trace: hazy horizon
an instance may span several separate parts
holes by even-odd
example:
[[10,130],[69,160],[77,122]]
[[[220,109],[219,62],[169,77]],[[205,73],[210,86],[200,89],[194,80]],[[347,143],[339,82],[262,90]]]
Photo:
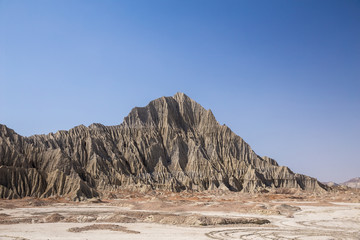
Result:
[[360,1],[180,1],[33,1],[29,2],[0,0],[0,124],[5,124],[21,135],[45,134],[59,130],[67,130],[80,124],[89,125],[95,122],[107,125],[119,125],[134,106],[140,107],[161,96],[171,96],[178,92],[183,92],[207,109],[211,109],[220,124],[225,124],[248,143],[257,154],[271,157],[296,172],[315,177],[322,181],[343,182],[360,175],[359,135],[360,131]]

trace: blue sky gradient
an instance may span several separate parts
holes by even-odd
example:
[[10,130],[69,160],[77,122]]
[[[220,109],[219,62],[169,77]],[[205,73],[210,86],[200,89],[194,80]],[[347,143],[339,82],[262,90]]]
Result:
[[360,1],[352,0],[292,0],[211,1],[207,0],[160,1],[156,0],[100,1],[85,0],[69,1],[32,1],[0,0],[0,123],[5,124],[24,136],[54,132],[61,129],[69,129],[79,124],[89,125],[94,122],[112,125],[120,124],[134,106],[144,106],[155,98],[174,95],[178,91],[183,92],[207,108],[211,109],[219,122],[227,125],[250,144],[257,154],[273,157],[282,165],[286,165],[295,171],[315,177],[322,181],[334,181],[341,182],[360,175]]

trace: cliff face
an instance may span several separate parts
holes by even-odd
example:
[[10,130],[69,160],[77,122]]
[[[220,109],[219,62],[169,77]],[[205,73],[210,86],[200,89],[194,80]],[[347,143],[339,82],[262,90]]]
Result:
[[293,173],[289,168],[280,166],[271,158],[258,156],[243,139],[236,135],[227,127],[219,124],[210,110],[205,109],[183,93],[178,93],[172,97],[162,97],[151,102],[145,107],[133,109],[119,126],[104,126],[100,124],[93,124],[88,127],[81,125],[67,131],[60,131],[46,135],[37,135],[29,137],[22,137],[4,125],[0,125],[0,198],[16,198],[28,196],[45,197],[56,195],[65,195],[73,197],[95,197],[100,195],[103,190],[112,190],[124,188],[137,189],[161,189],[174,191],[191,190],[200,191],[210,189],[225,189],[250,192],[270,188],[284,187],[315,191],[323,191],[325,187],[313,178]]

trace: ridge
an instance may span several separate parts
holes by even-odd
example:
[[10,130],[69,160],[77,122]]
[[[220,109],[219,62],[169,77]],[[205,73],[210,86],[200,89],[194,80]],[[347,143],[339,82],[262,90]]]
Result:
[[68,196],[74,199],[80,199],[100,196],[106,192],[122,189],[141,190],[159,189],[173,191],[199,191],[219,189],[248,192],[268,191],[275,188],[292,188],[308,191],[325,191],[326,187],[313,178],[292,172],[289,168],[281,166],[272,158],[258,156],[245,141],[225,125],[220,125],[216,120],[211,110],[207,110],[184,93],[179,92],[170,97],[163,97],[153,100],[146,106],[133,108],[121,124],[113,126],[105,126],[99,123],[92,124],[88,127],[81,125],[66,131],[28,137],[22,137],[4,125],[0,125],[0,198]]

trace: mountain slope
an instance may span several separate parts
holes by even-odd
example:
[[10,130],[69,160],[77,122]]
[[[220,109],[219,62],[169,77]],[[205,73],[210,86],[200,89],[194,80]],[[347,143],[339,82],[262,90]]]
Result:
[[353,178],[348,181],[347,181],[343,183],[340,184],[343,185],[344,185],[348,187],[355,188],[360,188],[360,177],[356,177],[358,178]]
[[116,126],[104,126],[100,124],[93,124],[88,127],[81,125],[67,131],[60,131],[46,135],[36,135],[29,137],[22,137],[4,125],[0,125],[0,198],[16,198],[28,196],[45,197],[56,195],[66,195],[74,198],[99,196],[103,190],[114,190],[123,188],[136,189],[162,189],[174,191],[191,190],[199,191],[211,189],[228,189],[234,191],[254,192],[267,188],[287,187],[313,191],[324,191],[324,186],[313,178],[293,173],[289,168],[280,166],[271,158],[258,156],[243,139],[236,135],[226,126],[219,124],[210,110],[205,109],[183,93],[178,93],[171,97],[163,97],[150,102],[146,107],[134,108],[121,124]]

